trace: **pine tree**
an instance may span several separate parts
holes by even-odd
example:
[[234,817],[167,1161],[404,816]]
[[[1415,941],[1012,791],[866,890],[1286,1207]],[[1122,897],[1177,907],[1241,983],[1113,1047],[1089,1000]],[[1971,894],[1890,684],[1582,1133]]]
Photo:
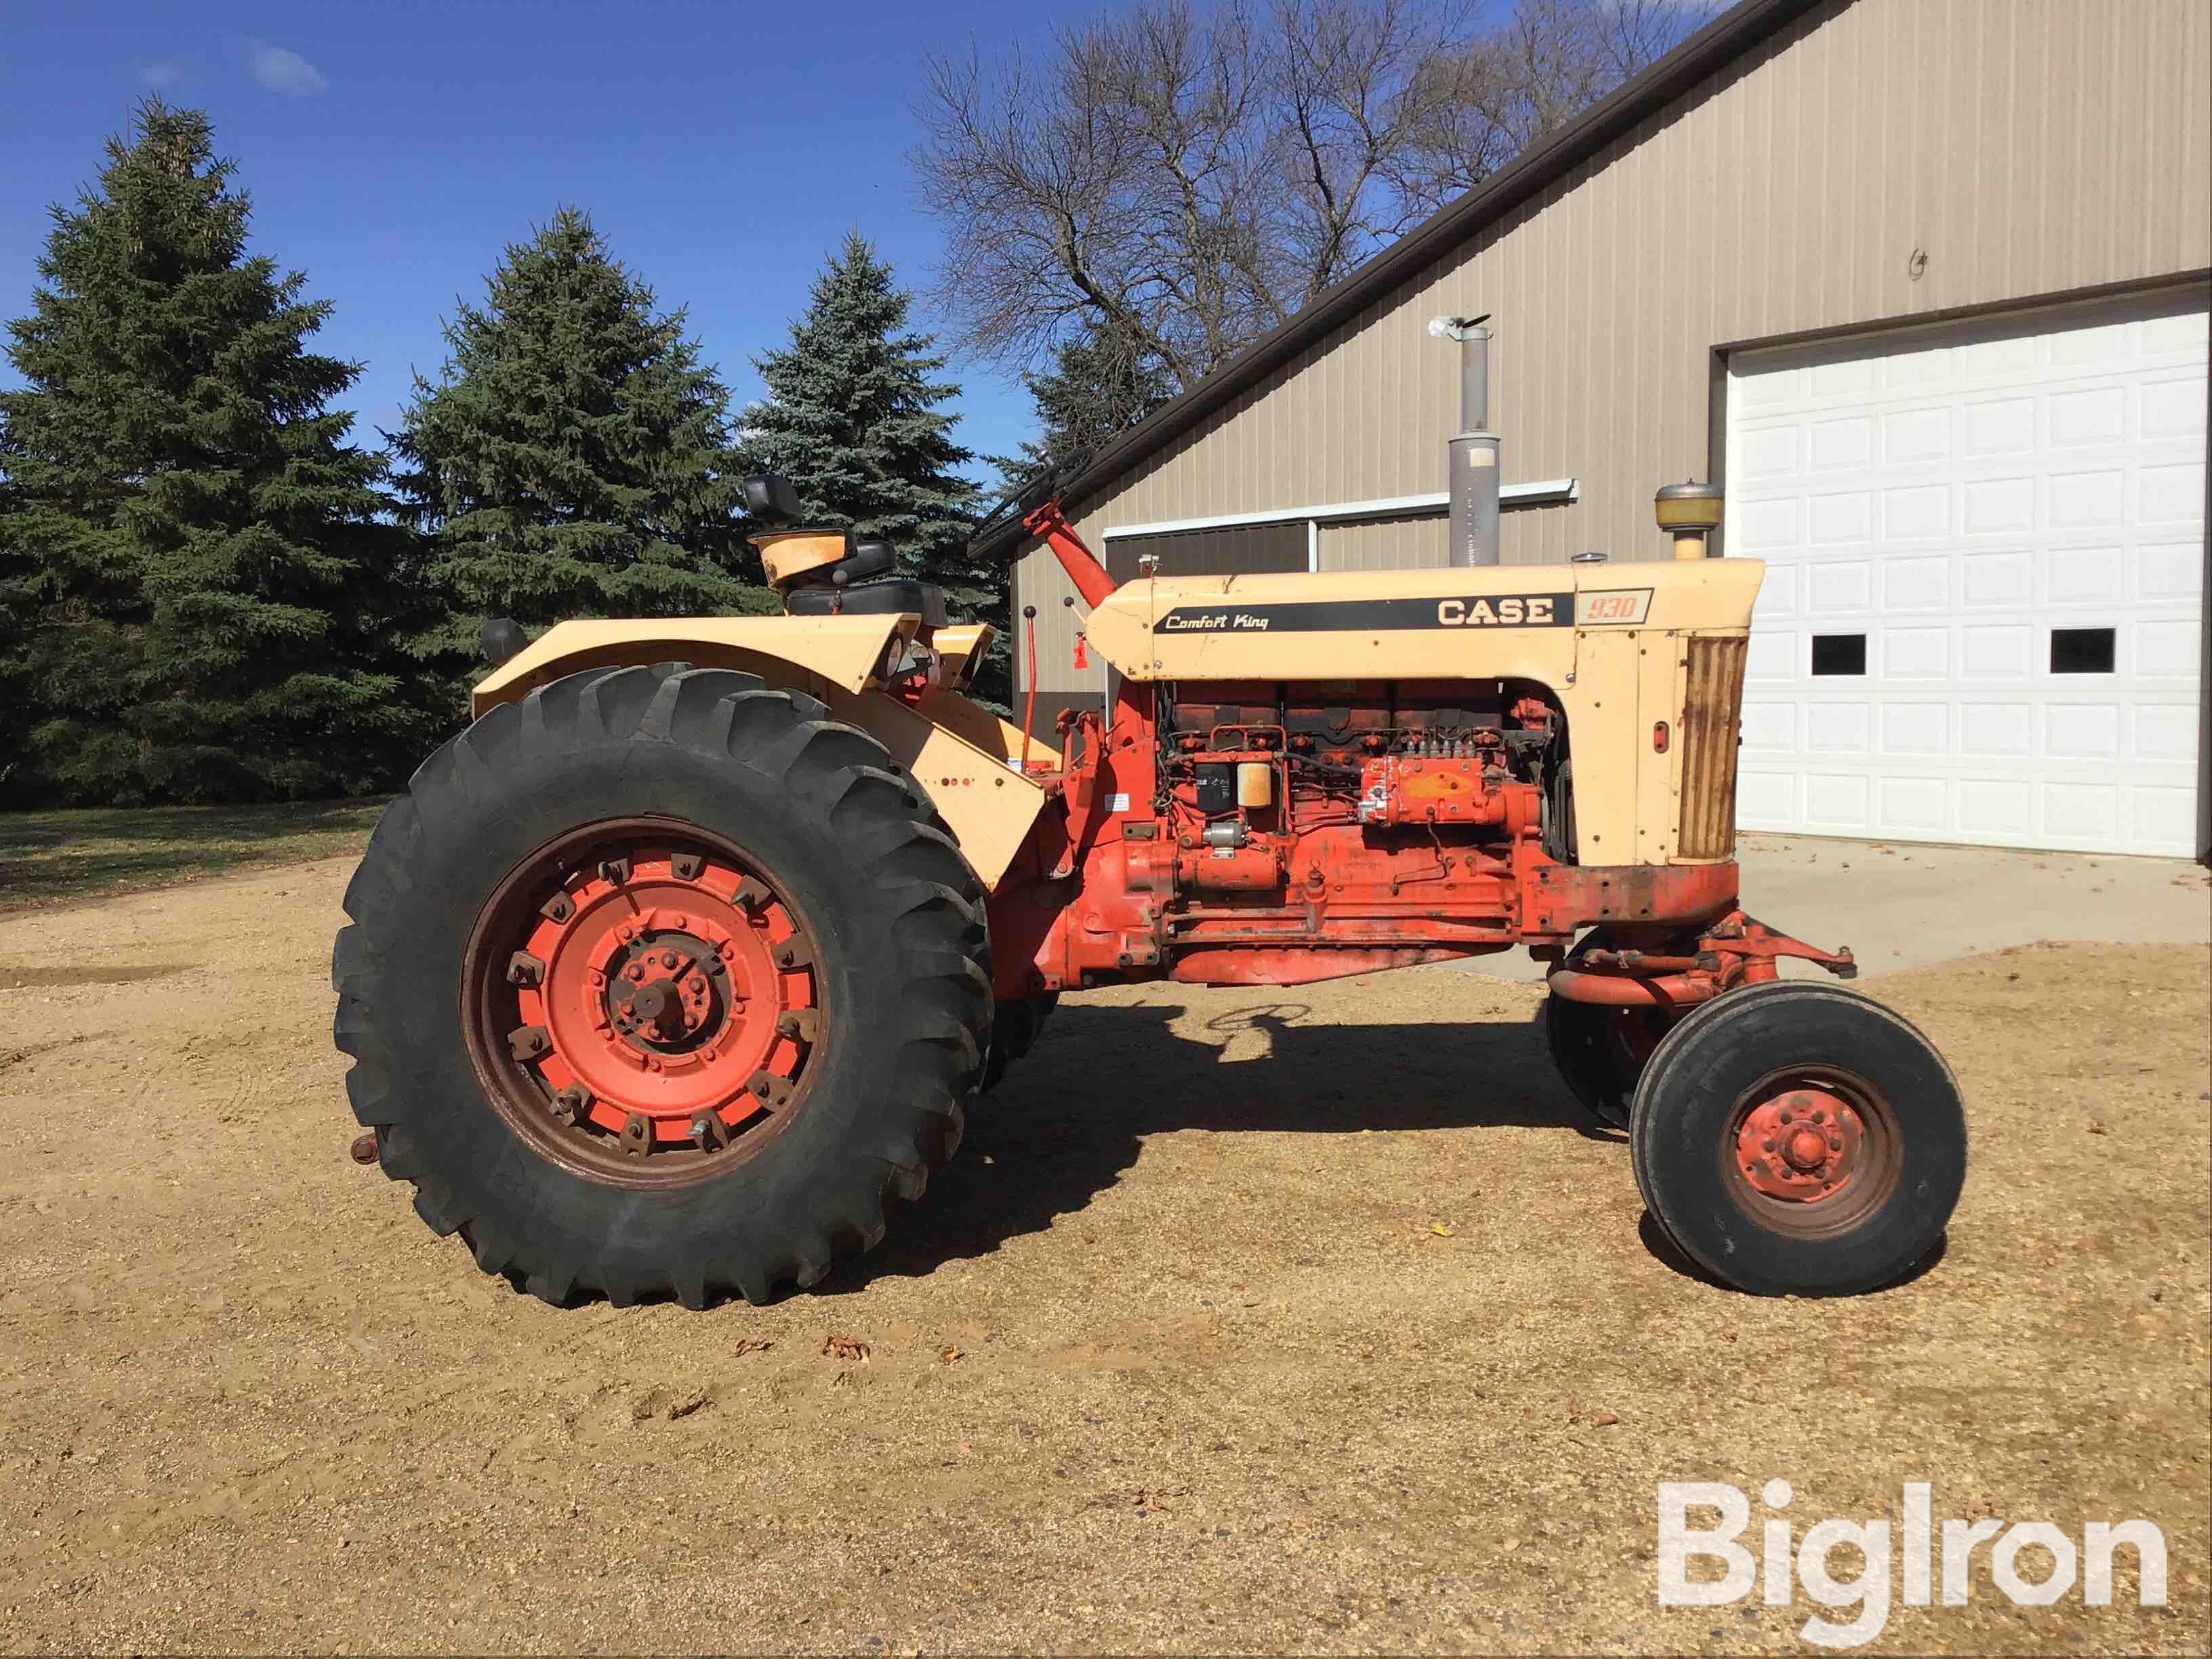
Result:
[[11,324],[9,356],[27,386],[0,396],[0,610],[9,621],[1,667],[21,747],[7,781],[18,798],[124,802],[331,795],[386,786],[420,750],[433,722],[407,676],[393,672],[381,637],[398,615],[405,532],[381,520],[383,458],[347,443],[352,416],[326,406],[357,378],[359,366],[307,349],[331,307],[301,299],[306,278],[246,248],[251,200],[233,184],[236,163],[215,156],[208,117],[147,99],[125,136],[110,140],[99,183],[53,210],[32,314]]
[[992,622],[1004,634],[1007,577],[1003,564],[967,552],[979,490],[956,470],[974,459],[951,436],[957,418],[940,409],[960,388],[933,379],[946,364],[928,335],[906,331],[912,298],[895,287],[893,270],[855,231],[814,283],[809,308],[792,327],[790,345],[756,360],[769,395],[745,410],[741,452],[747,472],[775,471],[789,477],[811,517],[890,538],[900,549],[903,569],[941,587],[955,617]]
[[435,383],[418,377],[401,432],[391,437],[403,464],[397,480],[411,519],[431,539],[425,580],[441,601],[441,615],[412,642],[422,656],[464,671],[485,617],[505,615],[531,626],[589,616],[675,616],[772,611],[775,606],[738,532],[739,478],[730,464],[726,391],[684,334],[684,313],[658,313],[653,292],[615,259],[584,212],[564,208],[528,242],[508,246],[481,306],[460,305],[445,335],[452,354]]
[[1166,403],[1174,395],[1174,380],[1156,358],[1147,356],[1137,344],[1109,331],[1089,331],[1055,346],[1051,372],[1024,374],[1040,429],[1037,439],[1024,442],[1019,456],[991,458],[1011,489],[1048,463],[1065,463],[1094,453]]

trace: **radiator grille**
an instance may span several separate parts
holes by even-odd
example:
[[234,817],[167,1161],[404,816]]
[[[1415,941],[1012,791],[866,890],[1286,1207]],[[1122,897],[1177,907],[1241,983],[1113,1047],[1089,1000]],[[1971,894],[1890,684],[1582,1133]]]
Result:
[[1688,641],[1686,693],[1681,720],[1682,773],[1681,817],[1679,855],[1692,858],[1723,858],[1732,854],[1735,840],[1738,744],[1747,638],[1693,638]]

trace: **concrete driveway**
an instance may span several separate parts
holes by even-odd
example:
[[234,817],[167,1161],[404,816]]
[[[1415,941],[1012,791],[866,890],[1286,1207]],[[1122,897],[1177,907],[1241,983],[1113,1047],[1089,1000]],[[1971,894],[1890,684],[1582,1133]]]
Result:
[[[2041,940],[2193,945],[2212,944],[2212,873],[2191,861],[1746,834],[1738,844],[1744,908],[1762,921],[1824,948],[1849,945],[1862,965],[1861,979]],[[1524,982],[1541,978],[1541,969],[1522,951],[1476,959],[1470,968]],[[1785,976],[1821,975],[1811,963],[1784,963]]]

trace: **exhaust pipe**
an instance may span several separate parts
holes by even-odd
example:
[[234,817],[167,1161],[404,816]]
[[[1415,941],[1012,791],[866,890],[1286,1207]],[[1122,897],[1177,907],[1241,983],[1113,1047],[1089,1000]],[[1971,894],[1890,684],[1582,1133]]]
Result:
[[1489,428],[1488,313],[1471,318],[1443,316],[1432,319],[1427,327],[1431,337],[1452,338],[1461,343],[1461,432],[1449,441],[1450,564],[1456,567],[1496,566],[1500,562],[1498,438]]

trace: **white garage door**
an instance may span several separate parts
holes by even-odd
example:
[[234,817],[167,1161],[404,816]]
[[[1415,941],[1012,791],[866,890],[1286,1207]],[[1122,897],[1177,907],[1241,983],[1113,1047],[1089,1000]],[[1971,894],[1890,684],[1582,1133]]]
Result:
[[1826,346],[1736,354],[1729,368],[1728,551],[1768,560],[1747,665],[1739,813],[1743,828],[1996,845],[2194,855],[2197,841],[2207,409],[2207,314],[2195,302],[2042,313],[2035,319]]

